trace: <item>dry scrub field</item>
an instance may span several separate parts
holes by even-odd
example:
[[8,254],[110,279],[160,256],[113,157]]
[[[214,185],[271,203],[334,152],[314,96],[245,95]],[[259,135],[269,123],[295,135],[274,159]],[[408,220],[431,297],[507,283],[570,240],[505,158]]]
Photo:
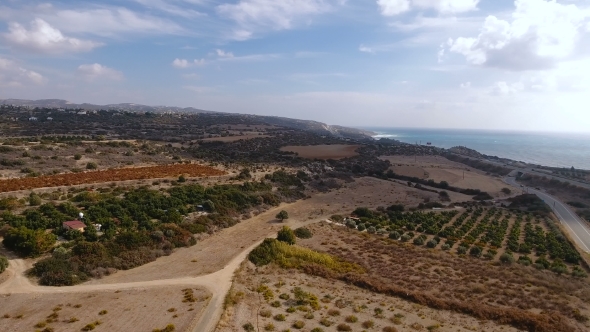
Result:
[[81,331],[83,327],[99,320],[93,331],[151,331],[156,328],[162,329],[169,324],[174,324],[177,331],[185,331],[200,315],[202,310],[209,301],[210,296],[207,292],[197,289],[191,289],[195,302],[184,302],[185,287],[160,287],[147,289],[134,289],[115,291],[104,291],[85,293],[20,294],[10,294],[0,296],[0,325],[2,331],[14,332],[42,330],[48,327],[52,328],[56,331]]
[[504,265],[470,257],[460,257],[455,254],[399,242],[380,236],[363,233],[332,224],[323,223],[310,227],[314,235],[312,239],[298,241],[299,244],[322,252],[326,252],[349,261],[355,262],[366,268],[368,274],[359,276],[344,275],[337,278],[352,284],[361,285],[365,288],[402,297],[420,304],[467,313],[479,318],[508,322],[519,320],[538,323],[538,331],[587,331],[590,326],[583,316],[589,317],[590,286],[589,282],[564,275],[560,276],[548,271],[539,271],[532,267],[526,267],[518,264]]
[[[172,274],[176,277],[192,277],[214,272],[223,268],[236,255],[261,239],[276,233],[284,224],[293,228],[327,219],[334,214],[348,214],[357,206],[366,206],[374,209],[379,206],[388,206],[394,204],[416,205],[426,198],[434,200],[439,195],[427,192],[389,181],[366,177],[360,178],[340,189],[327,193],[314,194],[311,198],[302,200],[289,204],[282,204],[278,207],[261,213],[254,213],[252,218],[243,221],[235,226],[221,230],[210,236],[206,235],[199,239],[197,244],[189,248],[179,248],[172,255],[161,257],[155,261],[130,270],[120,271],[112,275],[89,281],[93,284],[130,282],[154,280],[169,278]],[[281,210],[286,210],[290,216],[284,223],[279,223],[274,216]],[[454,201],[463,201],[470,200],[470,196],[454,193],[449,194]]]
[[[236,303],[227,309],[216,331],[221,332],[241,331],[243,325],[249,323],[263,331],[274,325],[274,331],[296,330],[291,326],[298,321],[305,323],[302,331],[309,331],[314,328],[321,328],[324,332],[336,331],[339,324],[348,325],[352,331],[382,331],[384,327],[395,328],[389,331],[435,331],[462,332],[467,331],[510,332],[518,330],[509,326],[500,326],[491,321],[482,321],[469,316],[446,310],[436,310],[402,299],[372,292],[340,282],[308,275],[297,271],[282,269],[272,265],[257,268],[247,261],[237,274],[229,297]],[[308,306],[299,307],[294,302],[294,287],[300,287],[303,291],[315,295],[319,300],[320,309],[313,310]],[[273,297],[265,301],[255,290],[264,284],[272,291]],[[289,307],[296,307],[295,312],[288,312]],[[270,305],[279,300],[279,306]]]
[[175,164],[173,165],[167,165],[143,167],[111,169],[100,171],[60,174],[26,178],[20,178],[4,180],[0,180],[0,192],[6,192],[39,188],[98,183],[156,178],[173,177],[181,175],[192,177],[218,176],[226,174],[225,172],[211,167],[194,164]]
[[281,148],[280,151],[292,152],[296,153],[300,157],[310,159],[333,159],[337,160],[358,155],[356,151],[359,146],[357,145],[345,145],[335,144],[333,145],[325,145],[303,146],[286,146]]
[[390,169],[397,174],[425,179],[431,179],[437,182],[444,181],[448,182],[452,186],[467,189],[479,189],[486,192],[495,197],[505,197],[506,195],[501,192],[501,188],[510,187],[499,179],[487,175],[483,172],[462,164],[451,161],[441,156],[394,156],[385,156],[380,158],[389,161],[392,165]]
[[202,141],[208,142],[212,141],[227,142],[232,142],[240,140],[259,138],[267,138],[272,136],[266,135],[260,135],[257,133],[250,133],[252,134],[244,135],[229,136],[223,137],[214,137],[203,139]]

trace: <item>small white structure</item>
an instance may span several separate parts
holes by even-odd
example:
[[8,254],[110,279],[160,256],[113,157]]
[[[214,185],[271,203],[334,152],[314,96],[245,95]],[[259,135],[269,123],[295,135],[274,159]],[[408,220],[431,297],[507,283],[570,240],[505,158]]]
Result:
[[93,224],[94,227],[97,232],[101,231],[101,229],[102,225],[100,224]]
[[51,117],[47,117],[47,121],[53,121],[53,118]]
[[31,116],[31,118],[30,116],[28,120],[31,121],[37,121],[38,120],[37,117],[35,117]]

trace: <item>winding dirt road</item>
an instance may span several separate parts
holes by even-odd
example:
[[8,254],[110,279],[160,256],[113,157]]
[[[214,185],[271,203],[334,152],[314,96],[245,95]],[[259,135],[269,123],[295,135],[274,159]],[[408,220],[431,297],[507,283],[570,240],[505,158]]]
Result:
[[67,287],[57,287],[41,286],[33,284],[25,275],[25,272],[28,267],[23,259],[16,259],[10,260],[10,265],[5,272],[9,274],[8,279],[0,285],[0,294],[35,293],[68,293],[111,290],[118,290],[138,288],[169,286],[182,286],[201,287],[210,291],[212,295],[207,306],[198,319],[191,324],[190,330],[197,332],[206,332],[213,331],[223,312],[223,305],[225,296],[231,287],[234,273],[246,258],[248,253],[262,241],[259,241],[243,251],[232,259],[224,268],[213,273],[196,277],[187,277],[158,280],[134,282],[110,284],[85,284]]

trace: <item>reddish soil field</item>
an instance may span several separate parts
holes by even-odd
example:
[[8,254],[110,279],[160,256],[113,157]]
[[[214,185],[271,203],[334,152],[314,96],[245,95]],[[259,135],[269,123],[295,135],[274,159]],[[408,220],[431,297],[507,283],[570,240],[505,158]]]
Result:
[[279,149],[282,151],[294,152],[300,157],[310,159],[341,159],[358,155],[356,151],[359,145],[343,145],[336,144],[332,145],[325,145],[303,146],[286,146]]
[[210,167],[194,164],[175,164],[173,165],[165,165],[145,167],[110,169],[101,171],[97,171],[77,173],[72,173],[53,175],[25,178],[12,179],[0,181],[0,192],[6,192],[39,188],[62,186],[119,181],[135,180],[176,176],[183,175],[190,177],[195,177],[218,176],[226,174],[226,172]]

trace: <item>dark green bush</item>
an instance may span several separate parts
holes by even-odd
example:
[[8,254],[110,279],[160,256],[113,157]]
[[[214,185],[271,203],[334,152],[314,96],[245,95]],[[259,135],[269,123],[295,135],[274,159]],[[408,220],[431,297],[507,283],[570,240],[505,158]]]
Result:
[[296,236],[296,237],[300,238],[305,239],[311,238],[313,235],[311,231],[308,228],[302,227],[295,229],[294,232]]

